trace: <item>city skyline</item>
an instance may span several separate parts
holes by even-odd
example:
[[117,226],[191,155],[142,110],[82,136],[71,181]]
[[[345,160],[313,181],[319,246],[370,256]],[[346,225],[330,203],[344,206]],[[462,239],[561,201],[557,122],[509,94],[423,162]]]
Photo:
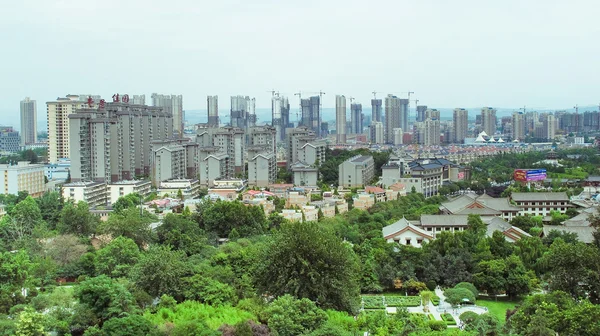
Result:
[[[250,3],[226,0],[200,4],[190,1],[178,1],[168,4],[150,1],[60,2],[31,1],[14,3],[0,14],[0,25],[6,54],[0,72],[5,80],[0,83],[0,121],[7,124],[23,96],[38,100],[38,115],[42,116],[42,104],[66,93],[88,92],[103,93],[127,92],[132,94],[159,92],[174,92],[185,97],[185,110],[196,110],[205,107],[207,95],[229,96],[239,94],[256,97],[258,107],[268,107],[271,103],[266,91],[274,89],[291,98],[300,89],[328,92],[322,99],[323,108],[334,108],[336,94],[350,95],[367,107],[374,91],[406,98],[403,92],[414,91],[414,98],[429,106],[454,108],[488,106],[514,108],[525,105],[540,109],[565,109],[576,105],[596,105],[599,99],[597,78],[600,66],[595,59],[600,47],[596,42],[598,32],[595,17],[600,5],[593,1],[547,3],[540,1],[491,3],[476,1],[461,1],[460,5],[438,1],[425,2],[385,1],[362,2],[320,1],[309,0],[302,3],[273,3],[269,0]],[[340,45],[377,47],[377,61],[367,52],[347,52],[343,58],[338,57]],[[83,57],[76,53],[57,52],[74,45],[87,46],[95,51]],[[59,25],[55,19],[67,11],[91,14],[74,16]],[[348,17],[372,12],[361,17],[363,24],[355,25]],[[170,46],[147,54],[146,49],[162,43]],[[114,26],[114,30],[99,29],[108,23]],[[398,32],[408,32],[400,35],[401,43],[388,43],[399,38]],[[405,45],[418,52],[402,52]],[[428,17],[428,25],[422,25],[421,17]],[[312,48],[300,48],[301,44],[309,42]],[[311,17],[311,26],[304,23],[307,16]],[[244,50],[245,57],[240,59],[238,50]],[[161,73],[147,71],[161,67]],[[276,68],[278,76],[270,76]]]

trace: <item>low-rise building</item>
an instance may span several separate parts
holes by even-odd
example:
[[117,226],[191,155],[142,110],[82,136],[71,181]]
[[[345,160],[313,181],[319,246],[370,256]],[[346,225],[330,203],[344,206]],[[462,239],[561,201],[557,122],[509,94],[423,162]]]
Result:
[[395,243],[406,246],[421,247],[423,243],[432,241],[434,238],[430,233],[417,226],[412,224],[404,218],[403,218],[396,222],[383,228],[382,233],[385,240],[389,243]]
[[293,184],[297,186],[316,186],[318,179],[318,170],[316,167],[308,165],[302,162],[295,162],[290,168],[293,175]]
[[88,203],[89,207],[93,208],[107,205],[107,188],[105,183],[101,182],[74,182],[63,185],[63,198],[66,200],[71,200],[75,202],[83,201]]
[[287,194],[288,190],[293,188],[295,186],[292,184],[270,184],[268,188],[269,188],[269,191],[273,193],[276,197],[283,198],[287,196]]
[[184,199],[192,199],[198,197],[200,194],[200,184],[198,180],[194,179],[173,179],[169,180],[160,182],[159,187],[157,190],[157,194],[162,197],[166,195],[172,197],[176,198],[181,190]]
[[145,198],[151,191],[151,182],[146,180],[126,180],[124,181],[113,182],[107,185],[108,201],[108,205],[114,204],[119,198],[133,193],[137,193]]
[[368,186],[365,188],[365,192],[369,194],[373,194],[375,197],[375,201],[378,202],[384,202],[387,200],[386,197],[386,190],[383,189],[379,187],[373,186]]
[[45,175],[49,181],[56,180],[67,180],[69,176],[71,163],[69,159],[59,159],[57,163],[49,163],[45,165]]
[[288,208],[295,207],[293,206],[301,207],[305,205],[309,202],[310,202],[310,194],[299,191],[289,191],[286,196],[286,202],[285,207]]
[[319,209],[314,206],[308,205],[306,205],[302,207],[302,211],[304,215],[304,221],[308,222],[313,221],[318,221],[318,213]]
[[375,203],[375,196],[372,194],[363,193],[353,196],[353,208],[356,208],[362,210],[367,210],[372,207]]
[[291,209],[283,209],[281,215],[282,217],[289,221],[297,221],[302,222],[302,217],[303,215],[301,210]]
[[208,189],[208,193],[214,195],[218,195],[228,200],[232,200],[237,199],[239,194],[243,192],[247,187],[247,180],[237,179],[232,178],[230,179],[222,179],[213,181],[213,187]]
[[479,215],[483,217],[490,216],[497,216],[509,221],[518,216],[522,209],[510,203],[508,198],[494,198],[486,194],[478,196],[476,193],[466,193],[447,202],[442,203],[439,208],[441,213],[445,214],[460,215],[468,215],[470,214]]
[[543,216],[549,216],[551,211],[558,211],[563,214],[566,213],[567,209],[573,206],[570,202],[569,196],[564,192],[515,192],[511,194],[511,199],[514,204],[521,209],[520,215]]
[[0,178],[3,194],[17,194],[21,191],[26,191],[33,197],[40,197],[46,190],[44,176],[45,167],[41,164],[31,164],[27,161],[21,161],[16,164],[0,164]]
[[345,161],[339,165],[339,186],[347,187],[348,188],[361,187],[370,183],[374,176],[374,161],[372,156],[361,155],[357,155]]

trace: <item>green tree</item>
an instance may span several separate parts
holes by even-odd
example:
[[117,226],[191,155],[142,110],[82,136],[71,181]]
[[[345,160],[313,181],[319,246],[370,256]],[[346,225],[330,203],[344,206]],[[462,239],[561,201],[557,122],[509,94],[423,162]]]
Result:
[[504,260],[500,259],[493,259],[495,260],[481,261],[477,266],[477,272],[473,276],[476,287],[485,291],[491,296],[496,295],[504,289],[506,285],[506,279],[503,277],[506,269],[506,264]]
[[183,279],[184,284],[184,295],[187,300],[193,300],[203,302],[213,306],[218,306],[228,304],[233,304],[236,299],[234,288],[229,285],[213,279],[197,274],[193,276]]
[[45,248],[48,256],[50,256],[59,266],[63,267],[78,261],[87,250],[88,246],[84,244],[82,244],[78,237],[70,234],[56,236],[50,239],[45,244]]
[[93,312],[95,316],[103,322],[114,317],[120,317],[129,313],[133,313],[137,311],[132,295],[123,285],[108,277],[103,275],[88,279],[80,283],[75,290],[75,297]]
[[59,193],[54,191],[44,193],[41,197],[37,198],[36,201],[40,210],[43,220],[49,225],[49,229],[53,230],[56,226],[60,220],[60,217],[63,206],[63,202],[62,195]]
[[454,288],[464,288],[470,290],[476,298],[478,297],[479,293],[476,287],[472,284],[468,282],[462,282],[457,284],[456,284]]
[[22,288],[26,288],[30,287],[32,279],[31,274],[34,266],[25,250],[21,250],[15,253],[9,252],[0,253],[0,313],[8,313],[9,309],[18,303],[20,303],[22,298],[21,293]]
[[525,232],[529,232],[531,228],[539,226],[543,225],[542,224],[542,218],[539,216],[517,216],[512,219],[510,223],[514,226],[519,228],[525,231]]
[[141,205],[142,199],[141,195],[137,193],[133,193],[123,196],[119,197],[119,198],[116,202],[112,204],[113,211],[116,213],[120,213],[125,210],[135,208]]
[[167,294],[177,298],[181,298],[182,286],[182,279],[189,274],[189,266],[186,261],[186,254],[182,251],[174,251],[166,246],[151,246],[147,252],[143,253],[139,261],[132,270],[131,275],[132,279],[137,287],[145,291],[153,297],[158,297],[163,294]]
[[513,299],[519,296],[528,294],[532,289],[535,278],[533,271],[528,271],[518,256],[512,255],[506,259],[505,264],[506,267],[504,275],[505,281],[505,291],[508,296]]
[[116,318],[112,318],[105,322],[102,328],[102,332],[107,336],[118,336],[141,335],[149,335],[155,328],[150,321],[139,315],[131,315],[126,317]]
[[116,213],[110,215],[107,221],[99,223],[99,231],[103,233],[110,234],[114,237],[123,236],[131,239],[136,242],[137,245],[141,247],[155,240],[155,234],[150,226],[151,223],[157,220],[156,217],[145,211],[141,216],[139,210],[132,208],[128,208]]
[[446,301],[453,306],[464,303],[466,299],[468,302],[475,303],[476,298],[471,291],[465,288],[451,288],[444,291],[444,296],[446,297]]
[[184,200],[184,196],[182,190],[180,189],[178,189],[177,196],[178,199],[182,201]]
[[360,273],[356,256],[349,246],[336,236],[331,229],[321,226],[315,222],[303,223],[293,222],[284,224],[262,251],[259,256],[255,273],[255,282],[260,292],[278,296],[286,294],[290,294],[298,298],[307,298],[313,300],[323,307],[352,312],[358,308],[360,291],[358,277]]
[[58,231],[64,234],[74,234],[82,236],[88,236],[95,233],[99,220],[97,217],[90,213],[88,203],[81,201],[76,204],[69,202],[66,203],[61,212],[60,221],[57,225]]
[[35,228],[41,225],[44,225],[40,209],[35,201],[31,196],[27,196],[26,198],[15,205],[10,214],[4,217],[0,223],[0,231],[4,237],[13,243],[22,243],[24,239],[31,237]]
[[125,277],[129,275],[131,269],[137,262],[140,256],[140,252],[138,247],[132,239],[120,236],[113,240],[108,244],[96,252],[96,260],[95,265],[97,273],[106,275],[114,278]]
[[202,248],[208,244],[207,238],[203,230],[199,227],[198,223],[187,218],[181,215],[173,214],[167,214],[164,218],[162,224],[157,227],[156,231],[159,242],[164,245],[170,245],[176,250],[183,250],[189,255],[196,254],[200,252]]
[[217,201],[199,209],[205,231],[214,232],[220,237],[228,237],[232,229],[236,229],[239,233],[241,237],[245,237],[263,233],[267,227],[267,222],[263,211],[258,207],[249,207],[238,201]]
[[308,299],[296,299],[289,295],[284,295],[271,303],[265,312],[266,319],[270,328],[280,336],[293,336],[306,334],[317,329],[327,320],[327,316],[324,311],[318,308],[315,303]]
[[32,308],[25,310],[19,314],[17,323],[16,324],[16,336],[41,336],[46,335],[44,324],[45,319],[43,314],[35,312]]

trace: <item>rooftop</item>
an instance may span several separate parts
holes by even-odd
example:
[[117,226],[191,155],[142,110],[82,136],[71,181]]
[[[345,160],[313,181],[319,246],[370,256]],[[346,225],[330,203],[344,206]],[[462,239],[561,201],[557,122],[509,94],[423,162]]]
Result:
[[566,192],[516,192],[511,194],[511,198],[515,201],[569,201],[569,198]]
[[373,157],[372,156],[362,155],[358,155],[354,157],[349,159],[348,162],[355,163],[362,163],[369,160],[373,159]]
[[100,185],[104,185],[104,183],[102,182],[83,181],[82,181],[78,182],[73,182],[66,184],[62,185],[65,187],[88,187]]

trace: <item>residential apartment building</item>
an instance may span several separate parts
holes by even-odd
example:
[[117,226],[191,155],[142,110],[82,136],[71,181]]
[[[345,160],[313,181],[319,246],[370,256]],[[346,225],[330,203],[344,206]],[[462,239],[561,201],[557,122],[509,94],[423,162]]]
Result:
[[440,144],[440,112],[436,109],[428,109],[425,114],[426,114],[426,118],[424,122],[423,121],[424,127],[424,139],[423,143],[427,146],[435,146]]
[[214,96],[207,96],[207,104],[208,118],[208,122],[207,122],[209,127],[219,127],[218,103],[218,96],[216,95]]
[[136,105],[125,102],[111,102],[98,109],[82,108],[68,115],[71,153],[71,177],[74,182],[81,181],[88,181],[113,182],[123,180],[131,180],[138,176],[150,176],[151,170],[152,142],[165,140],[173,134],[172,117],[157,107],[151,107],[144,105]]
[[417,114],[416,118],[416,122],[421,122],[425,121],[426,118],[425,113],[428,108],[427,105],[418,105],[416,108]]
[[549,216],[551,211],[557,211],[564,214],[568,208],[572,207],[569,196],[564,192],[529,192],[521,193],[513,192],[510,197],[517,207],[521,208],[520,215],[541,216]]
[[271,153],[276,153],[277,149],[277,128],[270,126],[255,126],[249,128],[248,141],[248,146],[264,146],[267,151]]
[[390,144],[394,143],[394,138],[393,128],[401,128],[404,130],[408,130],[408,99],[401,99],[395,96],[390,94],[385,99],[385,125],[386,143]]
[[363,132],[363,121],[362,104],[358,103],[351,103],[351,134],[362,134]]
[[71,200],[75,202],[83,201],[89,204],[90,209],[100,206],[107,206],[107,188],[105,182],[94,182],[88,181],[86,182],[74,182],[63,185],[63,198],[66,200]]
[[151,177],[151,181],[154,186],[159,186],[160,182],[173,179],[183,179],[187,177],[186,160],[186,151],[183,145],[176,142],[162,142],[158,141],[152,145],[151,166],[152,166]]
[[21,150],[21,138],[18,131],[15,131],[12,127],[6,126],[0,126],[0,152],[11,153],[15,153]]
[[548,140],[550,141],[554,140],[554,139],[556,135],[556,120],[554,116],[555,115],[549,114],[544,117],[542,122],[543,132],[543,138]]
[[318,165],[325,161],[325,155],[327,144],[324,139],[317,139],[315,133],[306,127],[299,127],[287,130],[286,151],[287,167],[289,168],[293,163],[300,162],[310,165]]
[[200,195],[200,191],[201,187],[199,181],[195,179],[171,179],[166,181],[161,181],[157,189],[157,194],[161,196],[167,196],[175,198],[177,197],[180,191],[184,199],[191,199],[196,198]]
[[144,95],[133,95],[131,101],[133,104],[140,105],[146,105],[146,96]]
[[346,142],[346,97],[342,95],[336,95],[336,142],[339,144],[345,144]]
[[289,126],[289,115],[290,105],[287,97],[276,95],[272,97],[272,125],[276,130],[276,140],[279,141],[284,142],[286,138],[286,130]]
[[370,126],[369,125],[370,140],[371,144],[377,144],[379,145],[384,143],[384,130],[383,123],[381,122],[375,121],[377,122],[372,122]]
[[380,99],[372,99],[371,102],[372,110],[371,123],[376,122],[383,122],[382,109],[382,100]]
[[33,197],[40,197],[46,190],[45,185],[44,174],[45,168],[43,164],[31,164],[26,161],[21,161],[16,164],[0,164],[0,169],[2,192],[4,194],[12,194],[16,195],[21,191],[26,191]]
[[318,176],[318,168],[313,165],[309,165],[301,161],[298,161],[291,166],[290,170],[292,173],[292,181],[295,186],[317,186]]
[[152,105],[156,107],[161,107],[163,112],[172,117],[173,129],[173,133],[180,137],[183,135],[184,124],[184,120],[183,101],[182,95],[166,95],[154,93],[151,95],[152,101]]
[[151,190],[151,182],[146,180],[124,180],[110,183],[106,185],[107,191],[107,199],[108,205],[114,204],[121,197],[134,193],[136,193],[140,195],[144,198],[150,194]]
[[339,186],[348,188],[361,187],[369,184],[372,180],[374,176],[374,161],[372,156],[361,155],[357,155],[345,161],[339,165]]
[[482,128],[484,132],[486,132],[487,135],[492,136],[496,133],[497,122],[496,115],[496,109],[495,109],[491,107],[485,107],[481,109]]
[[388,187],[398,183],[404,184],[409,192],[414,188],[416,192],[423,193],[425,197],[429,197],[437,195],[439,189],[442,185],[444,181],[449,181],[450,177],[450,171],[454,163],[444,159],[433,158],[435,159],[419,159],[407,162],[403,159],[392,161],[382,167],[382,186]]
[[313,96],[309,98],[301,100],[301,126],[308,127],[319,139],[321,136],[321,121],[320,100],[320,96]]
[[453,142],[459,144],[463,144],[465,139],[468,134],[468,111],[463,108],[455,108],[453,112],[453,126],[454,130],[453,134],[454,136]]
[[512,122],[511,120],[512,128],[512,139],[515,140],[519,140],[521,141],[525,139],[526,128],[525,125],[525,120],[523,112],[519,112],[515,111],[512,115]]
[[277,164],[276,155],[268,145],[253,145],[248,147],[248,185],[252,186],[265,187],[272,183],[274,183],[277,177]]
[[20,114],[21,136],[21,140],[20,144],[23,148],[25,145],[29,145],[37,143],[37,108],[36,101],[27,97],[20,102]]
[[217,147],[219,151],[219,156],[226,155],[230,163],[229,165],[232,170],[227,177],[223,176],[222,178],[229,178],[234,177],[235,174],[244,174],[245,172],[244,157],[246,144],[245,139],[245,133],[242,129],[234,127],[222,127],[220,128],[200,128],[197,130],[196,141],[199,145],[199,150],[203,151],[206,147],[210,147],[209,152],[214,153],[211,147]]
[[221,150],[221,148],[216,146],[201,146],[199,149],[199,181],[202,187],[212,187],[215,180],[233,178],[235,174],[232,159],[228,154]]
[[93,109],[97,109],[101,99],[98,95],[67,95],[66,97],[47,102],[47,120],[48,142],[48,162],[55,163],[60,159],[65,158],[70,158],[70,128],[69,115],[74,113],[78,110],[86,108]]
[[373,194],[361,193],[360,194],[353,196],[353,208],[355,208],[361,210],[367,210],[372,207],[375,203],[375,197]]

